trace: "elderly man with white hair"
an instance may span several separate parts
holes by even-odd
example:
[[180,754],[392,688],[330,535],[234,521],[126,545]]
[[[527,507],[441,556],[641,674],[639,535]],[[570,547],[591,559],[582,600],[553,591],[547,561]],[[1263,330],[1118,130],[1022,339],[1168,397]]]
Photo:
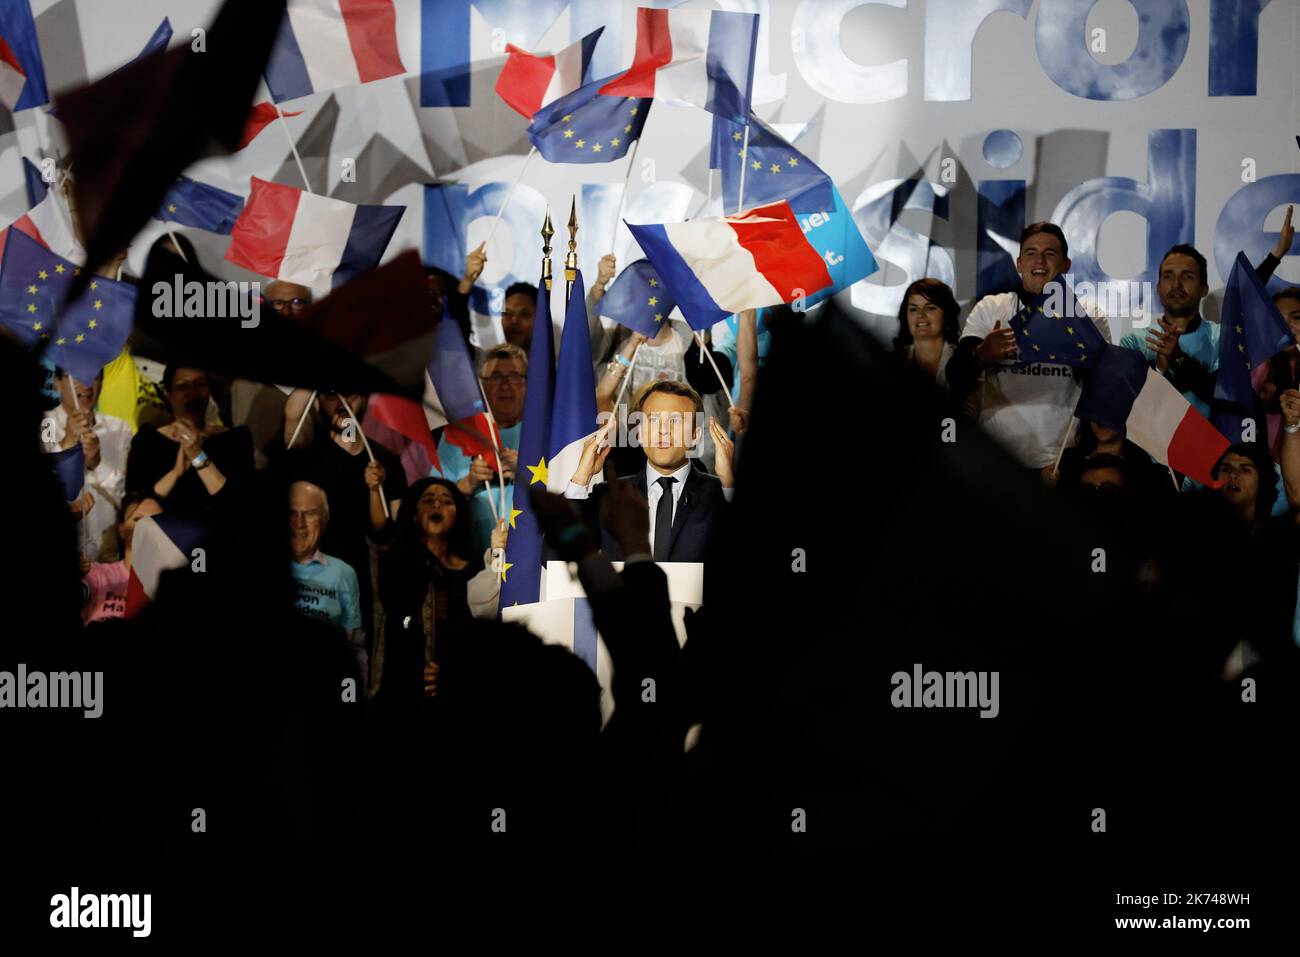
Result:
[[295,602],[300,613],[327,622],[343,631],[351,646],[357,663],[359,679],[368,674],[369,667],[365,633],[362,627],[360,589],[356,571],[348,563],[320,551],[319,543],[329,521],[329,503],[325,492],[318,486],[306,481],[296,481],[289,488],[289,523],[292,560],[291,569],[295,585]]

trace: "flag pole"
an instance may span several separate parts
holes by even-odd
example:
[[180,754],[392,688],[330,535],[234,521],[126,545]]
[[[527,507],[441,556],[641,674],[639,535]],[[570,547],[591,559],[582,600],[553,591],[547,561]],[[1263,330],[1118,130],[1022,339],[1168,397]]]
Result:
[[617,410],[632,379],[638,355],[641,348],[646,342],[642,342],[637,345],[631,358],[622,382],[613,403],[613,409],[616,415]]
[[1177,479],[1176,475],[1171,466],[1167,466],[1170,476],[1175,488],[1176,493],[1181,492],[1181,485]]
[[300,172],[307,193],[313,192],[291,131],[276,99],[272,95],[271,100],[280,123],[288,140],[292,153]]
[[[79,524],[79,535],[82,553],[84,555],[87,547],[86,534],[86,524],[87,514],[83,511]],[[76,380],[69,371],[68,378],[75,411],[80,411],[80,406],[76,388]],[[83,463],[83,489],[82,498],[85,494],[84,485],[84,460]]]
[[611,243],[611,249],[616,240],[618,227],[626,204],[626,198],[639,141],[639,136],[633,143],[629,156],[629,160],[622,191],[620,195],[620,201],[614,227],[614,233]]
[[533,146],[527,156],[517,175],[512,183],[505,199],[498,211],[491,225],[487,238],[484,242],[485,249],[492,238],[513,195],[531,159],[537,151],[536,146]]
[[188,258],[181,247],[176,234],[170,221],[165,221],[165,229],[177,253],[184,262],[189,263]]
[[[482,380],[476,375],[476,380],[484,405],[485,415],[489,425],[489,434],[497,460],[499,481],[501,494],[502,508],[505,508],[504,476],[501,459],[501,449],[498,441],[496,424],[482,384]],[[491,499],[490,492],[490,483],[487,479],[483,481],[488,490],[488,498],[495,520],[499,521],[500,516],[495,504]]]
[[[347,399],[341,392],[337,394],[356,427],[362,440],[363,446],[371,463],[376,461],[375,457],[359,420]],[[381,486],[380,491],[381,502],[386,518],[391,518],[389,507]]]
[[735,402],[731,396],[732,385],[725,380],[710,352],[706,346],[702,334],[699,330],[695,330],[694,335],[702,356],[707,358],[723,388],[723,392],[728,402],[730,408],[735,408]]
[[1066,448],[1070,443],[1072,437],[1078,422],[1077,417],[1072,417],[1067,429],[1065,438],[1056,456],[1053,466],[1053,474],[1059,476],[1059,466]]
[[318,394],[317,390],[312,390],[305,408],[292,434],[286,449],[292,449],[293,446],[305,423],[307,417]]
[[576,217],[576,194],[573,194],[571,201],[571,211],[568,226],[569,235],[568,246],[568,252],[565,259],[566,298],[566,309],[571,295],[573,286],[576,280],[578,265],[576,235],[579,227]]
[[748,164],[748,144],[750,132],[750,127],[748,119],[745,126],[743,145],[742,143],[742,160],[739,187],[737,215],[744,209],[744,192],[746,172]]

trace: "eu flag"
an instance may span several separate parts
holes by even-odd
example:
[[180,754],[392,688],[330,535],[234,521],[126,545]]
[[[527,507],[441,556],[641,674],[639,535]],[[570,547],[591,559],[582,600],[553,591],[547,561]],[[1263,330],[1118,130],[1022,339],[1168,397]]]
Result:
[[225,235],[230,235],[235,221],[243,211],[245,203],[243,198],[238,195],[180,176],[165,197],[162,205],[154,217],[164,222],[172,222]]
[[513,486],[514,501],[509,520],[510,529],[502,575],[499,608],[536,602],[539,598],[542,573],[542,534],[529,500],[529,488],[539,482],[545,489],[548,477],[547,459],[549,452],[552,407],[555,393],[554,336],[550,315],[550,293],[543,281],[539,281],[537,306],[530,348],[523,422],[518,450],[518,473]]
[[649,261],[643,258],[630,263],[614,281],[600,303],[600,313],[613,319],[620,324],[651,339],[655,337],[677,303]]
[[75,277],[81,273],[80,267],[55,255],[18,229],[9,231],[0,265],[0,322],[23,342],[42,351],[47,358],[79,380],[88,381],[119,354],[131,331],[137,291],[132,284],[100,278],[91,280],[83,294],[69,304],[65,299]]
[[1270,296],[1243,252],[1238,253],[1224,293],[1221,311],[1218,370],[1214,395],[1216,401],[1211,417],[1216,427],[1227,436],[1240,435],[1242,418],[1255,414],[1256,396],[1252,382],[1252,373],[1259,366],[1296,343]]
[[641,135],[649,110],[651,98],[600,95],[598,91],[609,77],[587,84],[542,108],[534,117],[528,128],[528,137],[544,158],[555,163],[597,163],[610,161],[623,157],[633,141]]
[[1102,349],[1109,345],[1075,295],[1072,286],[1061,276],[1044,286],[1043,292],[1026,301],[1022,299],[1020,309],[1007,324],[1015,332],[1019,355],[1018,367],[1032,362],[1094,368]]
[[741,167],[746,165],[744,201],[747,209],[786,199],[796,214],[817,213],[829,209],[833,203],[831,179],[814,163],[758,118],[750,114],[748,148],[745,147],[744,126],[714,115],[711,145],[711,168],[721,169],[724,211],[735,212],[739,207]]

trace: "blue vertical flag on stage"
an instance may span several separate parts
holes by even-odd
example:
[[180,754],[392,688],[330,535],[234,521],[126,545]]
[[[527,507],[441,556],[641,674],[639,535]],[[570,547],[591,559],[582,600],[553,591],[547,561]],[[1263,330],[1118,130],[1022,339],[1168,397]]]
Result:
[[132,329],[137,290],[132,284],[96,277],[76,300],[66,304],[66,295],[81,267],[52,253],[29,236],[17,230],[10,230],[0,262],[0,322],[26,344],[41,350],[48,359],[83,382],[93,379],[103,366],[118,356]]
[[1231,438],[1242,434],[1242,418],[1255,416],[1256,395],[1252,381],[1254,371],[1278,353],[1297,343],[1244,252],[1238,252],[1224,292],[1220,316],[1219,361],[1211,420],[1222,433]]
[[172,222],[229,236],[236,220],[244,209],[244,199],[238,195],[180,176],[165,197],[162,205],[154,217],[165,222]]
[[537,306],[530,348],[523,421],[518,450],[518,465],[506,552],[501,572],[503,579],[499,603],[501,608],[539,601],[542,573],[542,534],[529,500],[529,488],[537,484],[547,487],[552,408],[555,392],[554,334],[550,314],[550,294],[544,282],[539,281]]
[[556,372],[555,394],[551,419],[547,487],[551,492],[564,493],[580,459],[584,443],[596,430],[595,384],[583,278],[578,269],[567,306]]
[[527,130],[530,140],[546,160],[559,163],[596,163],[612,161],[625,155],[632,142],[640,136],[647,117],[651,101],[645,98],[601,95],[598,91],[605,79],[589,83],[541,108],[534,117]]
[[620,324],[651,339],[656,336],[677,303],[647,259],[641,259],[631,263],[618,275],[601,301],[599,308],[601,315],[610,317]]

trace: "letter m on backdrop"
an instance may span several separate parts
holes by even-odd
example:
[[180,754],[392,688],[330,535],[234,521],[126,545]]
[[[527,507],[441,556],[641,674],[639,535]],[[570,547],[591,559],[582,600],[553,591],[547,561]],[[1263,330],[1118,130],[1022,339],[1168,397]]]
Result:
[[[471,26],[475,9],[489,30],[502,29],[508,41],[530,51],[537,46],[554,23],[568,9],[570,22],[568,42],[575,41],[603,24],[607,29],[593,56],[591,76],[598,77],[614,74],[622,64],[622,5],[604,0],[421,0],[421,65],[420,106],[425,107],[467,107],[471,105]],[[503,50],[482,64],[495,75],[505,57]]]

